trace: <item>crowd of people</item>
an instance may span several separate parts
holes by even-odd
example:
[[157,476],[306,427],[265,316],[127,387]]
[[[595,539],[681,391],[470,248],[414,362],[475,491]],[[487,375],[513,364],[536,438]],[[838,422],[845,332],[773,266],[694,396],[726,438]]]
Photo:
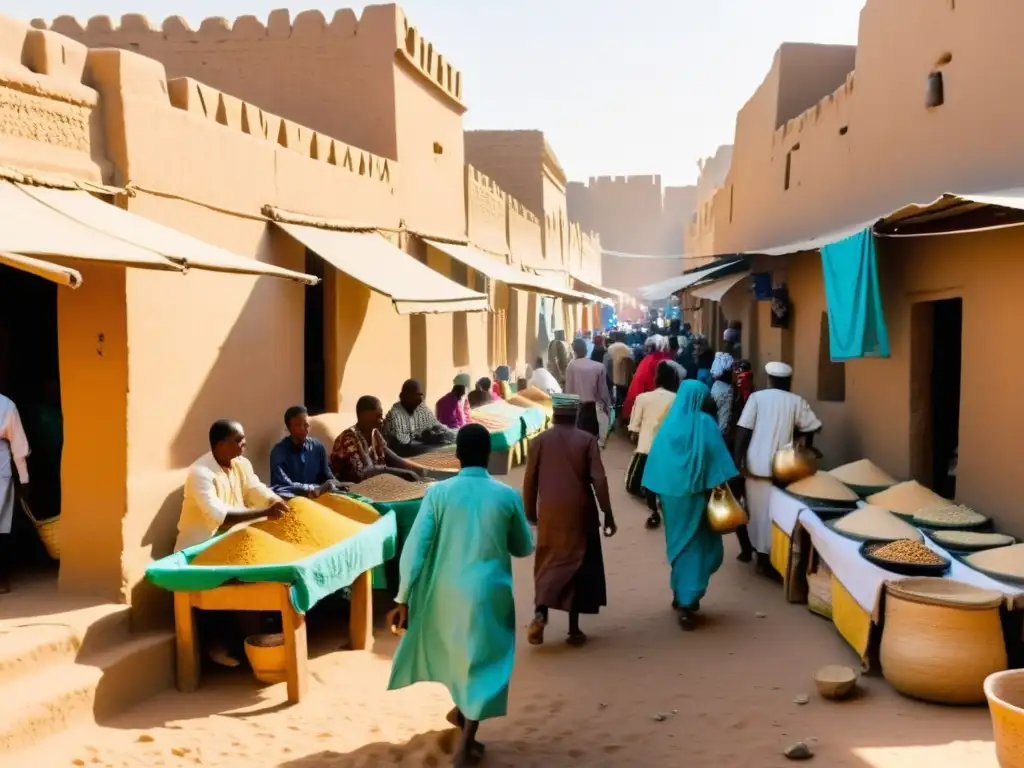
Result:
[[[516,635],[511,559],[534,554],[534,612],[525,635],[530,645],[544,644],[552,610],[568,614],[566,642],[575,648],[587,643],[580,616],[595,615],[608,604],[601,540],[618,532],[602,456],[603,440],[618,427],[630,435],[636,447],[624,479],[627,492],[645,504],[647,529],[664,529],[672,607],[683,631],[699,627],[701,602],[723,560],[723,537],[710,529],[705,512],[711,492],[726,485],[746,506],[751,524],[739,531],[742,559],[765,567],[770,548],[768,505],[772,456],[795,439],[809,444],[822,425],[806,401],[789,391],[793,369],[778,361],[766,365],[767,388],[755,392],[751,367],[739,354],[738,336],[727,331],[715,353],[705,339],[682,330],[676,335],[613,332],[608,338],[552,340],[546,365],[542,359],[518,385],[540,388],[552,398],[553,423],[531,445],[521,493],[488,475],[492,435],[471,418],[472,408],[512,395],[511,371],[498,368],[493,381],[460,374],[431,410],[417,381],[407,381],[387,414],[378,399],[367,395],[356,403],[356,423],[338,435],[330,450],[310,436],[309,413],[298,405],[283,414],[288,434],[271,449],[271,483],[263,485],[244,456],[245,432],[236,421],[217,421],[209,431],[210,451],[189,468],[176,548],[202,543],[234,523],[287,514],[286,498],[346,491],[350,485],[384,472],[415,481],[422,477],[410,458],[452,443],[462,468],[456,478],[430,486],[401,553],[396,604],[386,619],[396,632],[405,631],[395,656],[390,685],[393,689],[428,680],[446,685],[456,703],[448,719],[461,730],[455,765],[475,764],[485,747],[477,738],[480,721],[506,714]],[[237,665],[239,649],[223,643],[233,629],[225,623],[207,651],[219,664]],[[245,637],[235,625],[233,638]]]

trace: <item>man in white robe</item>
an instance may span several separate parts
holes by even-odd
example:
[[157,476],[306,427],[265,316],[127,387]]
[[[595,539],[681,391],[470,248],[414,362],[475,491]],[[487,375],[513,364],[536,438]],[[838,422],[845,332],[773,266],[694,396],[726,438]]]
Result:
[[772,464],[775,452],[798,439],[810,446],[814,434],[821,430],[822,424],[806,400],[790,391],[793,369],[783,362],[770,362],[765,367],[768,378],[768,388],[751,394],[737,423],[734,457],[745,478],[747,508],[750,517],[749,530],[751,542],[757,555],[759,569],[764,569],[769,561],[772,525],[769,506],[772,487]]
[[14,467],[16,469],[22,495],[27,496],[29,479],[27,460],[30,449],[18,410],[13,401],[0,393],[0,594],[9,593],[10,562],[12,553],[11,532],[15,508],[16,490],[14,479]]

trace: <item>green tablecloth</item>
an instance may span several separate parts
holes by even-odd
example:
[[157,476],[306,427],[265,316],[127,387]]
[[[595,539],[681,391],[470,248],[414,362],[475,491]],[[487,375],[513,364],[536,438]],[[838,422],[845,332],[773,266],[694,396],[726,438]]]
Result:
[[256,566],[194,566],[189,563],[199,553],[230,532],[152,563],[146,570],[147,579],[159,587],[173,591],[201,591],[215,588],[231,581],[250,582],[277,582],[291,585],[290,593],[292,605],[299,613],[305,613],[324,597],[351,585],[362,572],[375,569],[395,556],[398,538],[397,515],[389,513],[345,541],[294,563]]
[[509,404],[504,401],[498,400],[473,410],[480,413],[511,421],[508,427],[501,431],[491,431],[491,449],[496,452],[510,450],[523,439],[526,433],[523,419],[524,409]]

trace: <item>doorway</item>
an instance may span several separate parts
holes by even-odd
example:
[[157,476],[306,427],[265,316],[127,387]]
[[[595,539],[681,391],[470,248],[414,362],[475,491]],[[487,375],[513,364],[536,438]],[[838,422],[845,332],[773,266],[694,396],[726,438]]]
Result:
[[325,271],[324,260],[312,251],[305,249],[305,272],[320,279],[316,285],[305,287],[304,322],[304,404],[311,415],[319,415],[326,411],[325,319]]
[[[36,519],[43,520],[59,516],[61,509],[61,463],[63,444],[57,321],[57,285],[41,278],[0,264],[0,392],[11,399],[17,407],[31,451],[28,462],[30,496],[28,505]],[[16,501],[10,540],[11,572],[14,578],[41,572],[56,575],[57,563],[49,557],[33,525]],[[12,476],[17,477],[16,469],[12,465]]]
[[956,469],[958,454],[961,386],[963,305],[960,297],[915,304],[912,313],[911,418],[912,440],[912,466],[915,479],[946,498],[954,499],[956,492]]

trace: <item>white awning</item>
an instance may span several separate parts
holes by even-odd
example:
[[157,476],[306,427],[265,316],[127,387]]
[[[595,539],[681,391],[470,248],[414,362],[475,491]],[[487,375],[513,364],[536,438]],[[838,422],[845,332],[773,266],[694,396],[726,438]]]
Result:
[[[0,252],[33,257],[42,256],[60,256],[75,259],[142,268],[182,272],[184,268],[173,263],[159,253],[123,240],[84,223],[79,222],[41,201],[33,192],[35,188],[0,181]],[[46,190],[59,194],[82,194],[88,196],[86,192],[63,190]]]
[[37,258],[15,254],[0,252],[0,263],[18,270],[35,275],[54,283],[74,289],[79,287],[83,281],[79,272],[70,268]]
[[495,260],[471,246],[441,242],[423,237],[424,242],[489,279],[503,283],[517,289],[559,298],[569,302],[590,303],[600,302],[598,298],[568,288],[564,288],[541,276],[520,270]]
[[[285,269],[228,251],[141,216],[104,202],[83,191],[21,186],[21,189],[30,197],[63,217],[122,241],[160,255],[182,267],[220,272],[286,278],[310,285],[318,283],[317,277]],[[0,248],[15,250],[4,246],[0,240]]]
[[734,259],[719,262],[698,270],[680,275],[640,288],[639,292],[642,298],[650,302],[664,300],[677,293],[687,288],[717,275],[731,268],[735,268],[739,261]]
[[391,298],[398,313],[403,315],[452,312],[485,311],[489,309],[488,296],[458,284],[438,273],[395,246],[377,232],[355,232],[277,221],[273,221],[275,225],[338,270],[349,275],[373,290]]
[[720,302],[729,291],[738,284],[749,277],[751,273],[748,271],[744,271],[690,289],[688,293],[697,298],[716,302]]
[[808,239],[787,244],[763,249],[747,250],[747,254],[756,255],[779,256],[817,250],[857,234],[865,229],[873,227],[880,219],[877,218],[846,226]]

